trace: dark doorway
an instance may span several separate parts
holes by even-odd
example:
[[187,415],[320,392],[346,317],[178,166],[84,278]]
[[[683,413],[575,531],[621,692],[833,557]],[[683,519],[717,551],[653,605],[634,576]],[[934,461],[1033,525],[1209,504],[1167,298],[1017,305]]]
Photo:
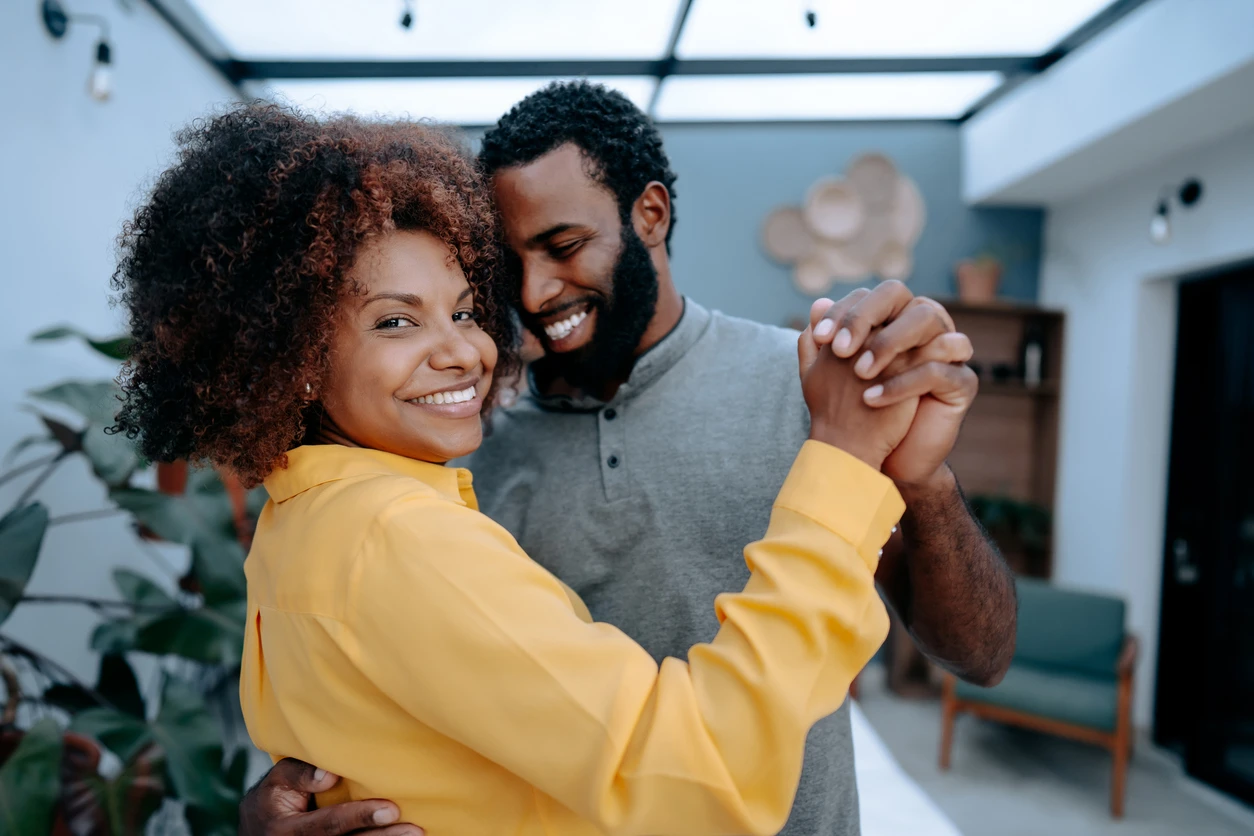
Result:
[[1180,284],[1179,316],[1154,735],[1156,742],[1180,751],[1189,774],[1254,805],[1254,265]]

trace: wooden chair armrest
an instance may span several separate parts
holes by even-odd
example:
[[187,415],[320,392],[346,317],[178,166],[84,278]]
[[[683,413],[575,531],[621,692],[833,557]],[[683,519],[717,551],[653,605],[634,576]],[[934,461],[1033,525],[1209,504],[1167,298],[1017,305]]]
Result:
[[1135,635],[1129,634],[1126,635],[1124,644],[1120,655],[1117,662],[1117,673],[1122,677],[1130,677],[1134,671],[1139,649],[1139,644]]

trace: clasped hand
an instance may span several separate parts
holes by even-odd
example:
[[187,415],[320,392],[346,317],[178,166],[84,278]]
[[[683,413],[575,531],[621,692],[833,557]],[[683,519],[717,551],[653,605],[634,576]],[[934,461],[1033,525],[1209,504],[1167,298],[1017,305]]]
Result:
[[798,350],[803,392],[811,412],[811,437],[837,446],[882,471],[902,487],[924,487],[942,474],[965,416],[978,390],[978,378],[966,364],[973,351],[967,335],[957,332],[952,318],[942,305],[925,297],[916,297],[899,281],[881,282],[874,290],[859,288],[837,302],[821,298],[812,305],[809,327],[799,337]]

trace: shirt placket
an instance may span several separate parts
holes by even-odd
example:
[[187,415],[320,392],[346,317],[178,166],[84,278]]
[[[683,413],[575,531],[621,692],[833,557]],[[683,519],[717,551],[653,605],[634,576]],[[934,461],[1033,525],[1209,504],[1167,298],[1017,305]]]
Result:
[[627,471],[628,467],[626,443],[626,406],[621,400],[616,398],[614,402],[601,409],[597,414],[600,462],[605,499],[610,502],[627,496],[628,480]]

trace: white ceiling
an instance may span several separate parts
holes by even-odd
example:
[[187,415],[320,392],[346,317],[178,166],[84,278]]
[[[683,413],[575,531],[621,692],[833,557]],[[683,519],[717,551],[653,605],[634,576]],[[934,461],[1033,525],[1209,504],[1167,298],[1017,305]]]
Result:
[[[621,89],[661,121],[739,121],[867,119],[956,119],[966,114],[1005,79],[987,66],[903,67],[872,67],[873,72],[781,75],[755,74],[754,60],[827,59],[945,60],[1028,59],[1046,54],[1113,0],[692,0],[673,56],[680,61],[737,61],[724,75],[667,74],[661,67],[686,0],[400,0],[178,0],[196,13],[233,59],[244,62],[429,61],[559,62],[616,61],[658,62],[625,72],[658,73],[666,78],[644,75],[600,79]],[[560,69],[512,70],[509,78],[370,78],[249,81],[250,86],[301,104],[368,114],[408,115],[469,124],[491,124],[513,102],[552,79],[544,73],[597,73],[569,63]],[[408,30],[398,24],[405,8],[413,9],[414,23]],[[816,26],[807,26],[808,12],[816,14]]]

